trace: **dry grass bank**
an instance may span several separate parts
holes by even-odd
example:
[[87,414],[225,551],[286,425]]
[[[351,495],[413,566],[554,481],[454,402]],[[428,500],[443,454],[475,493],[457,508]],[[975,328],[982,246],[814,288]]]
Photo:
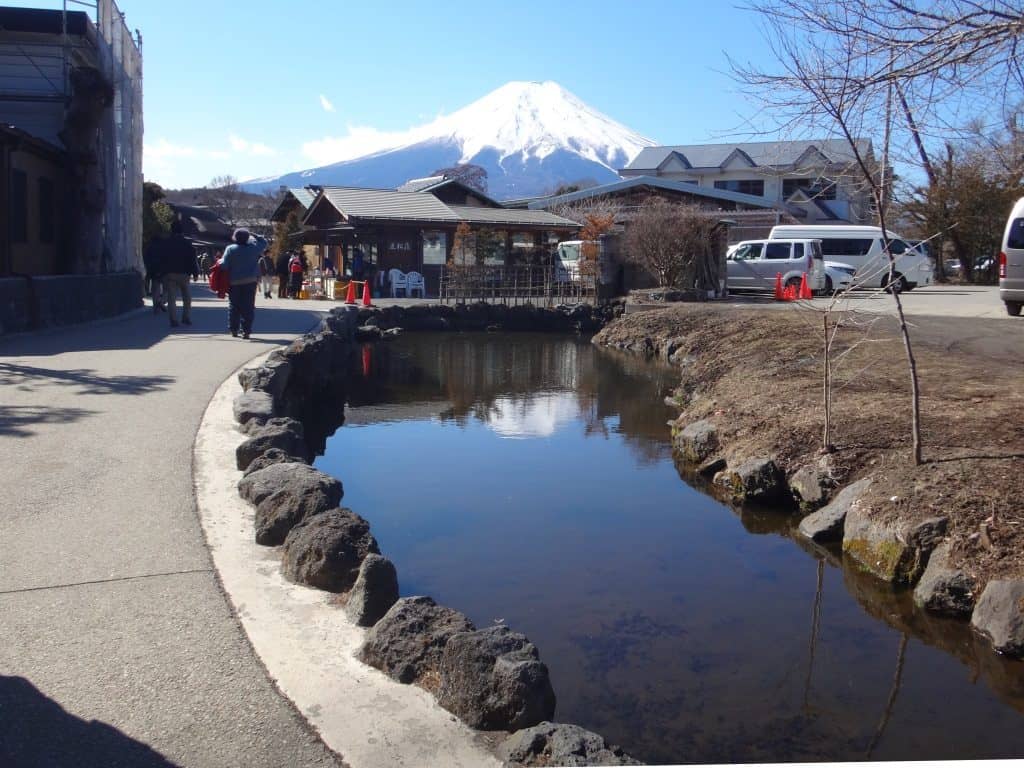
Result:
[[[832,354],[846,353],[835,380],[831,473],[837,488],[869,474],[874,480],[867,501],[874,515],[916,520],[941,514],[948,516],[954,562],[984,582],[993,577],[1024,577],[1024,376],[1018,364],[1001,364],[966,353],[952,354],[923,342],[916,345],[922,394],[922,418],[925,464],[911,464],[909,379],[902,347],[891,319],[882,318],[869,329],[841,329]],[[679,398],[681,424],[709,418],[718,428],[724,456],[731,465],[748,458],[771,455],[789,476],[803,465],[820,460],[823,425],[822,390],[823,361],[821,315],[796,308],[739,309],[734,306],[693,304],[621,317],[595,337],[595,343],[640,353],[665,357],[681,367]]]

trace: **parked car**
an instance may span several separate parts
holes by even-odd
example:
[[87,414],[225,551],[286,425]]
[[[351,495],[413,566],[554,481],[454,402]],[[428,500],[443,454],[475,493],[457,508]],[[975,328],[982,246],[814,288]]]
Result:
[[781,274],[784,286],[799,285],[803,275],[807,275],[809,286],[813,292],[820,293],[826,289],[826,276],[820,241],[813,239],[776,240],[744,240],[727,251],[727,285],[730,291],[756,290],[769,291],[774,289],[777,275]]
[[1000,298],[1004,303],[1008,314],[1012,316],[1020,316],[1024,300],[1024,198],[1020,198],[1016,203],[1009,216],[1003,238],[1002,249],[998,256],[999,270],[999,290]]
[[943,265],[944,271],[947,276],[954,277],[961,277],[963,273],[963,265],[959,259],[947,259]]
[[851,265],[835,261],[825,260],[826,281],[825,290],[826,295],[832,295],[837,292],[848,290],[852,285],[856,272],[856,268]]
[[[826,260],[838,260],[856,267],[856,281],[864,288],[889,288],[889,264],[884,248],[881,228],[867,226],[819,225],[777,225],[771,230],[770,239],[815,238],[821,240],[822,251]],[[934,263],[920,251],[910,247],[907,242],[890,231],[886,231],[896,263],[896,273],[893,288],[900,291],[912,289],[920,285],[930,285],[934,280]]]

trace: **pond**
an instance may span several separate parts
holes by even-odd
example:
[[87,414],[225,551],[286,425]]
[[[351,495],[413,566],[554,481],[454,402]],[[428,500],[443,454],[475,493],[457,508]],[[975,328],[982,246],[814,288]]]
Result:
[[532,639],[549,668],[558,701],[555,719],[595,730],[644,762],[704,763],[1024,757],[1024,665],[1002,659],[976,641],[963,623],[926,618],[913,610],[908,595],[882,589],[831,553],[800,545],[788,514],[725,506],[683,481],[673,461],[666,422],[674,415],[661,401],[679,379],[672,369],[595,348],[584,339],[532,335],[408,334],[390,345],[363,348],[360,368],[349,387],[344,426],[331,437],[316,466],[344,480],[346,504],[369,520],[383,553],[397,564],[402,595],[426,594],[466,614],[480,627],[502,622]]

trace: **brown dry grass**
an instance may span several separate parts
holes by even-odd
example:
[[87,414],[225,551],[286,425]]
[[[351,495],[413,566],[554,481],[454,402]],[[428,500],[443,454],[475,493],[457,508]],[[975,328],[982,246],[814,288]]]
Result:
[[[922,428],[925,462],[921,467],[911,464],[909,379],[902,346],[889,319],[881,319],[869,328],[840,330],[833,353],[850,350],[837,375],[833,398],[833,441],[837,450],[828,458],[838,487],[869,474],[874,480],[868,502],[876,515],[913,520],[940,514],[949,516],[954,558],[983,581],[993,577],[1024,577],[1024,381],[1020,368],[920,344],[916,347],[922,394]],[[821,317],[814,312],[683,304],[668,309],[626,316],[606,328],[594,341],[634,351],[654,351],[683,364],[679,395],[682,423],[709,418],[718,428],[728,462],[771,454],[788,473],[819,459],[823,430]]]

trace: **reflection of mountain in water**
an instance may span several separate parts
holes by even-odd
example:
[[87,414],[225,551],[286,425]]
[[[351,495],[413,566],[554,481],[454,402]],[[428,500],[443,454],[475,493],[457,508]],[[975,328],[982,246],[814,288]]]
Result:
[[490,417],[485,423],[496,433],[507,438],[528,438],[549,437],[577,418],[579,410],[576,397],[570,393],[543,393],[529,398],[499,397],[495,399]]
[[505,335],[471,334],[410,334],[391,344],[374,346],[349,385],[346,424],[377,423],[382,420],[438,418],[465,425],[472,421],[481,422],[503,437],[528,438],[549,437],[573,421],[581,420],[588,437],[620,433],[640,459],[645,463],[670,454],[666,421],[671,414],[658,405],[662,392],[677,383],[675,370],[595,348],[584,339],[527,334]]

